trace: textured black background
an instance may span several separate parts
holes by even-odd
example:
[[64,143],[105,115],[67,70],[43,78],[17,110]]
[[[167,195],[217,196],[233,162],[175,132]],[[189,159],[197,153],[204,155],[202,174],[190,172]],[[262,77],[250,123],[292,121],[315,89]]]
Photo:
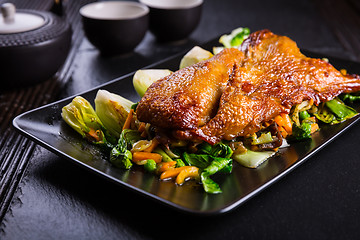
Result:
[[[17,175],[20,181],[12,187],[14,191],[1,223],[0,232],[0,239],[357,239],[360,235],[360,173],[360,157],[358,153],[360,126],[357,124],[348,131],[284,178],[257,196],[238,208],[224,215],[208,217],[198,217],[181,213],[113,184],[78,167],[38,146],[29,144],[32,149],[24,174]],[[76,40],[74,45],[76,49],[69,59],[69,66],[59,74],[56,87],[46,82],[43,86],[52,86],[57,89],[49,99],[53,100],[78,93],[157,61],[181,52],[240,26],[248,26],[252,31],[267,28],[278,34],[289,36],[297,42],[299,47],[328,55],[359,61],[360,51],[359,34],[360,28],[359,5],[354,1],[288,1],[284,0],[262,1],[258,0],[246,1],[234,0],[230,1],[204,0],[203,16],[200,25],[185,43],[177,44],[159,44],[149,32],[143,41],[136,49],[134,54],[109,58],[100,57],[97,50],[90,45],[86,39]],[[4,97],[20,91],[1,92],[2,106],[12,106]],[[64,1],[65,7],[69,9],[73,8],[77,1]],[[5,142],[1,149],[10,148]],[[38,90],[40,95],[47,92]],[[12,159],[19,157],[15,154]]]

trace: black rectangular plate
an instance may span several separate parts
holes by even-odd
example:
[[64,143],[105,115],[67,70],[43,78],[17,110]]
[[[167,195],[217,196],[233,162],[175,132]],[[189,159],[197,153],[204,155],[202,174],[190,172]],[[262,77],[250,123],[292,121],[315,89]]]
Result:
[[[182,211],[203,215],[224,213],[240,205],[278,180],[305,161],[359,120],[359,115],[343,123],[332,126],[322,126],[320,131],[314,134],[312,139],[294,143],[289,147],[281,149],[278,153],[256,169],[248,169],[235,163],[232,174],[218,176],[216,179],[224,193],[213,195],[205,193],[201,186],[193,181],[189,181],[182,186],[178,186],[172,181],[160,181],[158,176],[145,172],[139,167],[135,167],[128,171],[115,168],[107,161],[108,157],[101,152],[97,147],[90,144],[68,126],[61,118],[61,108],[69,103],[74,97],[70,97],[19,115],[13,120],[13,124],[20,133],[53,152],[79,165],[112,181],[158,201]],[[136,102],[139,98],[134,89],[132,83],[133,73],[127,75],[85,92],[80,95],[92,103],[95,98],[98,89],[104,89],[122,96]],[[353,73],[360,73],[360,63],[327,57],[337,69],[344,68]],[[180,54],[171,58],[150,66],[146,68],[165,68],[173,70],[177,70],[181,59],[184,54]],[[201,46],[210,50],[218,44],[216,39]],[[306,56],[321,58],[326,56],[303,51]],[[355,106],[359,112],[360,108]]]

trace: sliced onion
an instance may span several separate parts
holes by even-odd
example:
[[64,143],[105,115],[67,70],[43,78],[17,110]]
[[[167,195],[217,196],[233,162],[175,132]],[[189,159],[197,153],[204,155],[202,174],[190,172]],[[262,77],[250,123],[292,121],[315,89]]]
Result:
[[140,140],[134,143],[132,148],[131,151],[134,152],[143,151],[147,148],[152,144],[152,140],[148,141],[150,140]]

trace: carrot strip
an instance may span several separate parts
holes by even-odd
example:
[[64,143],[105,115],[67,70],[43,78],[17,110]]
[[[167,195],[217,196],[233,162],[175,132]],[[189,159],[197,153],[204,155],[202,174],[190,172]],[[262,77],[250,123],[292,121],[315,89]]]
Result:
[[311,123],[311,134],[320,129],[319,128],[319,127],[317,123],[313,123],[312,125]]
[[190,166],[184,166],[182,167],[171,169],[170,169],[164,172],[160,175],[160,179],[162,180],[175,177],[184,169]]
[[125,129],[129,129],[130,127],[133,116],[134,110],[132,109],[130,109],[130,111],[123,126],[123,130]]
[[286,130],[289,135],[293,134],[292,133],[292,123],[289,115],[284,113],[281,113],[280,116],[284,119],[284,123],[285,123],[283,126],[285,130]]
[[97,130],[96,132],[94,129],[90,128],[90,132],[89,130],[88,135],[95,139],[97,143],[98,142],[100,141],[100,137]]
[[147,132],[145,131],[143,131],[140,136],[143,138],[146,138],[147,136]]
[[188,167],[180,171],[180,172],[177,176],[175,182],[180,185],[184,183],[187,178],[195,178],[199,177],[199,169],[197,167],[193,166],[188,166]]
[[311,98],[309,102],[309,105],[313,105],[314,104],[314,100]]
[[267,127],[271,125],[270,122],[264,122],[264,126]]
[[141,122],[138,128],[138,131],[141,132],[145,131],[145,126],[147,125],[143,122]]
[[284,138],[286,138],[288,134],[286,130],[281,126],[278,126],[279,131],[283,137]]
[[277,124],[277,125],[281,127],[285,125],[285,120],[279,115],[275,117],[274,120]]
[[170,169],[174,169],[175,166],[177,162],[175,161],[171,161],[169,162],[164,162],[160,163],[158,169],[158,173],[162,173]]
[[162,160],[162,156],[160,154],[147,152],[134,152],[132,158],[133,161],[136,162],[141,162],[139,161],[151,159],[155,161],[156,163],[160,163]]

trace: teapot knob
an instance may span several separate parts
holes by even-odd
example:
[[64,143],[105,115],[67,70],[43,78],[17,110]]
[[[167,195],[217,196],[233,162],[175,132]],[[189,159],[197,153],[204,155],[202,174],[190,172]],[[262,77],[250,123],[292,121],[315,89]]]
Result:
[[15,5],[11,3],[5,3],[1,5],[1,12],[3,16],[4,23],[9,24],[9,23],[13,23],[15,21],[15,17],[16,9]]

